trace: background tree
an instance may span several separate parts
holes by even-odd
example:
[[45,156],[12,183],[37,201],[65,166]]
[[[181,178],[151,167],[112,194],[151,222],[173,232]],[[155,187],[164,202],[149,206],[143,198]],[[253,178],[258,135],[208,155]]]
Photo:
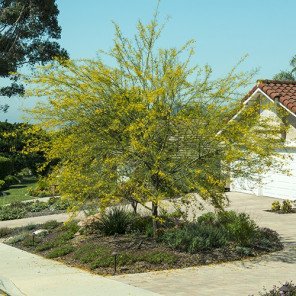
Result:
[[[44,64],[51,60],[57,56],[67,58],[67,52],[55,41],[61,37],[61,30],[57,19],[59,11],[54,0],[0,0],[0,77],[11,79],[11,85],[0,88],[0,95],[10,97],[16,94],[22,94],[24,90],[22,85],[17,82],[17,76],[10,73],[15,72],[24,65],[34,65],[38,63]],[[1,105],[1,109],[5,111],[8,106]]]
[[290,65],[292,69],[289,71],[281,71],[272,78],[276,80],[287,81],[296,81],[296,55],[291,59],[290,64]]
[[60,159],[51,176],[53,182],[59,186],[59,192],[79,205],[92,201],[102,209],[126,200],[133,201],[150,208],[156,232],[159,205],[162,200],[183,196],[191,192],[198,192],[201,197],[212,204],[218,209],[223,209],[227,201],[224,191],[225,184],[229,177],[229,167],[238,176],[256,176],[269,167],[280,165],[274,158],[276,148],[283,147],[279,135],[281,126],[270,129],[269,119],[260,117],[257,103],[241,110],[239,120],[230,120],[241,108],[241,88],[247,86],[254,73],[237,73],[235,66],[225,77],[215,80],[211,79],[211,69],[208,65],[204,69],[192,65],[192,57],[194,53],[193,42],[188,42],[181,48],[157,49],[156,44],[161,32],[155,16],[153,21],[146,26],[138,22],[138,32],[134,39],[125,38],[117,25],[116,30],[114,48],[108,53],[115,61],[117,66],[111,67],[99,60],[67,61],[62,65],[54,63],[38,70],[32,77],[27,77],[26,82],[32,86],[27,95],[43,97],[47,98],[47,103],[41,103],[29,113],[44,127],[54,132],[52,136],[52,144],[46,152],[47,160]]
[[37,128],[32,125],[24,123],[16,123],[12,124],[7,122],[0,122],[0,156],[4,157],[9,159],[11,164],[11,171],[7,174],[15,174],[19,172],[25,168],[29,168],[33,174],[37,175],[37,170],[45,161],[44,153],[39,148],[38,150],[34,149],[35,143],[39,142],[39,146],[41,146],[41,143],[48,143],[50,139],[49,140],[49,135],[44,132],[41,128]]

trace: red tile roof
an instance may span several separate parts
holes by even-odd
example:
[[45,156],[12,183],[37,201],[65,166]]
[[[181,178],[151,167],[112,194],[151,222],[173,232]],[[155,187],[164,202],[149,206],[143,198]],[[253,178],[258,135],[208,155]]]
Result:
[[247,97],[249,97],[258,89],[259,89],[263,92],[270,98],[274,100],[277,99],[283,105],[296,115],[296,81],[287,81],[265,80],[259,80],[258,79],[256,87],[255,85],[252,90],[248,93]]

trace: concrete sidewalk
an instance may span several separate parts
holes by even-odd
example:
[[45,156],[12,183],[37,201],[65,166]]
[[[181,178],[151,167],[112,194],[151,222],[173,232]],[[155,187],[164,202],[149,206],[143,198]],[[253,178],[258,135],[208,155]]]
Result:
[[82,270],[76,268],[70,267],[55,261],[46,259],[23,251],[4,244],[0,243],[0,252],[1,256],[0,265],[0,276],[10,280],[24,295],[31,296],[65,296],[69,295],[74,296],[133,296],[155,296],[159,294],[148,291],[138,288],[100,276],[94,275]]

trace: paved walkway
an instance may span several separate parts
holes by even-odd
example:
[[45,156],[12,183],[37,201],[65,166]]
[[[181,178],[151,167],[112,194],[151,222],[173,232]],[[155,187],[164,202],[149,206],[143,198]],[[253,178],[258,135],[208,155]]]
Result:
[[[59,222],[63,222],[67,221],[70,217],[70,214],[66,213],[60,213],[62,214],[57,214],[42,216],[32,217],[20,219],[1,221],[0,222],[0,228],[6,227],[11,228],[21,227],[34,224],[42,224],[52,220],[55,220]],[[82,212],[80,213],[79,213],[75,219],[79,219],[83,217],[84,216]]]
[[[0,283],[2,275],[11,281],[11,286],[16,286],[24,295],[31,296],[118,296],[157,296],[158,294],[135,287],[100,276],[94,275],[82,270],[76,268],[70,267],[55,261],[46,259],[0,243],[0,252],[1,256],[0,265]],[[14,295],[23,295],[21,294],[11,294]]]
[[214,265],[188,268],[183,269],[136,274],[115,276],[113,279],[165,295],[195,295],[202,296],[225,295],[229,296],[246,295],[258,295],[258,291],[262,291],[263,286],[270,288],[275,284],[283,283],[292,280],[296,283],[296,214],[289,214],[281,215],[264,211],[264,209],[269,209],[273,200],[272,198],[260,197],[244,194],[234,193],[230,193],[229,196],[232,203],[231,208],[249,213],[262,227],[269,227],[279,232],[285,244],[285,250],[251,260],[247,260]]

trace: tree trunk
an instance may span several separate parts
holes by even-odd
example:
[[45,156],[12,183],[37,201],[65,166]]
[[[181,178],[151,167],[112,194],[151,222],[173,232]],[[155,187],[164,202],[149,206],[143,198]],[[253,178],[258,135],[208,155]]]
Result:
[[153,224],[153,237],[156,238],[157,238],[158,223],[157,219],[158,215],[158,207],[157,203],[153,202],[152,203],[152,208]]
[[138,202],[136,201],[131,201],[131,205],[133,209],[134,214],[137,214],[137,208]]

